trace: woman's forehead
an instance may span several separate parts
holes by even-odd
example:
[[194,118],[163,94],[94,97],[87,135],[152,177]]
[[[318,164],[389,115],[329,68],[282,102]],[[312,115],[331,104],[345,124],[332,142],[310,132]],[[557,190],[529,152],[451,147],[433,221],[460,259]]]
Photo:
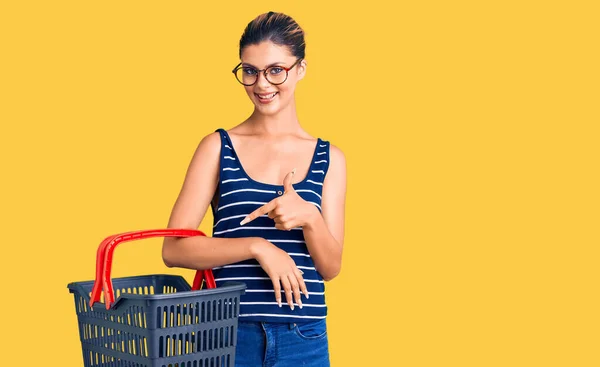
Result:
[[289,51],[288,47],[277,45],[269,41],[266,41],[259,44],[254,44],[245,46],[241,55],[241,61],[246,64],[261,68],[266,67],[275,63],[286,63],[290,61],[294,58]]

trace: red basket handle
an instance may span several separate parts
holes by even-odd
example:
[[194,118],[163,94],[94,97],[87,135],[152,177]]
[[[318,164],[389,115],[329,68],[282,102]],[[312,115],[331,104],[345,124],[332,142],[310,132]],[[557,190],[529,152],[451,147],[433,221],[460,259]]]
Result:
[[[96,270],[96,278],[90,299],[90,308],[96,302],[100,302],[100,294],[103,289],[106,309],[110,309],[115,300],[111,276],[112,259],[114,250],[119,243],[146,238],[157,237],[179,237],[206,236],[202,231],[189,229],[154,229],[152,230],[147,230],[128,232],[110,236],[104,239],[101,243],[97,251]],[[211,269],[205,270],[197,270],[192,289],[199,290],[203,280],[206,280],[207,288],[216,288],[216,283]]]
[[102,285],[102,269],[103,271],[105,253],[106,245],[118,235],[112,235],[104,239],[99,246],[97,251],[96,266],[96,275],[95,280],[91,294],[89,307],[93,308],[93,304],[100,301],[100,294],[103,288]]

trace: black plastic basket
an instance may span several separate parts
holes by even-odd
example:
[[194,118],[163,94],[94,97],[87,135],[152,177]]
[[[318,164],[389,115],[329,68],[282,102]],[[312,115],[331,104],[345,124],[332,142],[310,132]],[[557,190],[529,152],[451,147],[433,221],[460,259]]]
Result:
[[[68,285],[68,289],[74,296],[83,353],[84,366],[189,367],[233,367],[235,363],[235,347],[237,343],[237,327],[239,312],[239,299],[246,287],[244,283],[228,282],[217,288],[199,289],[204,277],[208,286],[214,286],[212,272],[198,271],[192,288],[182,276],[168,275],[147,275],[110,279],[110,266],[114,247],[120,242],[147,237],[205,235],[199,231],[166,229],[135,232],[107,237],[101,244],[98,252],[96,281],[73,282]],[[113,285],[116,292],[116,300],[112,293]],[[100,289],[104,291],[104,297],[99,293]]]

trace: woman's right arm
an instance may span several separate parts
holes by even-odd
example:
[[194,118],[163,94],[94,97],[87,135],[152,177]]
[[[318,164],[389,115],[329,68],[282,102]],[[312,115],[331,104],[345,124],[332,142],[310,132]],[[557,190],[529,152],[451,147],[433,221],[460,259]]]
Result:
[[[182,188],[172,210],[167,228],[174,228],[197,229],[205,215],[216,190],[219,176],[219,163],[221,144],[219,133],[215,132],[204,137],[199,144],[193,156],[187,171]],[[163,242],[162,255],[165,265],[169,267],[179,267],[191,269],[207,269],[223,265],[254,258],[260,247],[264,246],[266,241],[259,237],[231,238],[221,238],[198,236],[181,238],[175,237],[165,237]]]

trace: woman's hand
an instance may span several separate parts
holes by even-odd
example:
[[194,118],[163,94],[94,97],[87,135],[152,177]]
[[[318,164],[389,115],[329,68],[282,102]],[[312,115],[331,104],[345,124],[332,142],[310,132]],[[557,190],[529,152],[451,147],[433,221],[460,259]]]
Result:
[[316,206],[306,201],[296,193],[292,185],[292,178],[295,173],[295,169],[286,175],[283,182],[285,191],[283,195],[276,198],[252,212],[241,221],[239,225],[243,225],[267,213],[269,218],[274,220],[277,229],[290,231],[293,228],[310,225],[314,219],[319,213]]
[[304,293],[305,297],[308,298],[308,291],[302,276],[302,271],[298,268],[293,260],[287,253],[270,242],[261,238],[261,241],[254,247],[253,252],[255,258],[272,281],[276,300],[281,308],[281,290],[283,286],[287,302],[292,310],[294,309],[294,298],[301,309],[302,305],[300,292]]

